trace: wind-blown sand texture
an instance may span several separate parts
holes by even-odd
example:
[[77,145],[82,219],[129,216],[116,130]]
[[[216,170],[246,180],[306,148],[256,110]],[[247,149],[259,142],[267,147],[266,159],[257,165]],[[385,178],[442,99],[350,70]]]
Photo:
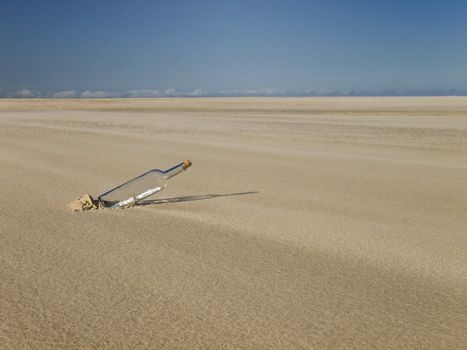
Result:
[[[439,98],[267,98],[124,100],[0,100],[0,349],[225,349],[467,349],[467,98],[443,97]],[[194,163],[187,172],[171,180],[166,190],[140,206],[124,210],[97,210],[74,212],[66,205],[85,192],[95,196],[153,167],[167,168],[188,158]]]

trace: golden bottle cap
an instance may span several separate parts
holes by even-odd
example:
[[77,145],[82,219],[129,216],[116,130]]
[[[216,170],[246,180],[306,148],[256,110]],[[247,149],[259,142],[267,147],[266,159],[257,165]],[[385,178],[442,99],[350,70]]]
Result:
[[192,165],[192,163],[188,160],[184,160],[183,163],[183,169],[186,169]]

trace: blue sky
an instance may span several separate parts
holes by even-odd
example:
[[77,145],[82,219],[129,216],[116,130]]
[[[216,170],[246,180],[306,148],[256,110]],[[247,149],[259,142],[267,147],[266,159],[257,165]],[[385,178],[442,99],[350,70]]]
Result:
[[125,91],[129,90],[188,91],[286,91],[292,92],[361,90],[366,91],[467,89],[467,1],[369,0],[347,0],[305,1],[301,0],[171,1],[45,1],[0,0],[0,90],[28,89],[41,91],[86,90]]

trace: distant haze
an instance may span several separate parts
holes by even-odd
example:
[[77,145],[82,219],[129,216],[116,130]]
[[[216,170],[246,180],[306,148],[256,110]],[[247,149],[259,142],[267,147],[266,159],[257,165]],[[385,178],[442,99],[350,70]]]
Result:
[[12,1],[3,3],[0,13],[0,97],[29,98],[33,97],[58,98],[217,96],[424,95],[467,95],[467,1],[363,1],[297,1],[253,0],[221,1],[55,1],[41,2]]

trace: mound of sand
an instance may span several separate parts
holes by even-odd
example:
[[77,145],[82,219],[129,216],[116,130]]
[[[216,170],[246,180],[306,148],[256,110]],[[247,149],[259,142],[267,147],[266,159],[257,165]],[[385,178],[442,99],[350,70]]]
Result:
[[69,208],[73,210],[74,211],[81,211],[96,210],[100,208],[99,201],[95,199],[89,194],[84,194],[86,195],[81,195],[78,199],[74,201],[69,204]]

